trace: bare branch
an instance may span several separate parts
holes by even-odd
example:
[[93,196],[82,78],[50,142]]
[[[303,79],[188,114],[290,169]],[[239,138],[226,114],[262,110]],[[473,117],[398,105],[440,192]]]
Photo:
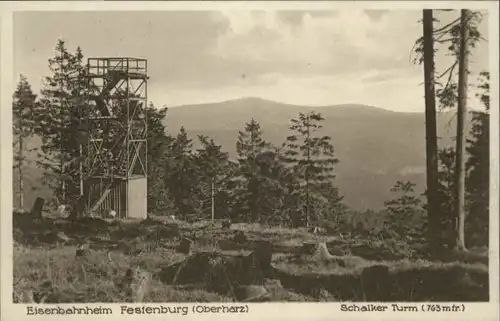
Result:
[[[444,32],[445,33],[447,32],[449,28],[453,27],[456,23],[460,22],[460,17],[454,20],[446,25],[438,29],[434,30],[433,34],[436,34]],[[450,10],[448,11],[452,11],[454,10]]]
[[448,38],[446,39],[441,40],[439,39],[435,39],[435,42],[440,43],[452,42],[454,39],[452,38]]
[[[423,41],[423,37],[421,37],[417,39],[417,40],[414,44],[410,52],[409,56],[409,60],[411,63],[412,59],[412,54],[417,53],[417,50],[421,48]],[[416,61],[416,59],[413,60]]]
[[13,285],[15,286],[21,281],[26,278],[23,276],[21,276]]
[[453,71],[452,73],[453,70],[458,64],[459,63],[455,62],[452,70],[449,74],[445,87],[445,89],[448,88],[451,82],[451,79],[453,75]]
[[455,61],[453,65],[452,65],[442,73],[438,76],[437,75],[437,79],[440,79],[449,72],[452,74],[454,70],[458,64],[458,61]]
[[446,128],[449,129],[450,129],[453,122],[454,118],[456,118],[457,114],[455,111],[453,114],[447,122],[446,124]]

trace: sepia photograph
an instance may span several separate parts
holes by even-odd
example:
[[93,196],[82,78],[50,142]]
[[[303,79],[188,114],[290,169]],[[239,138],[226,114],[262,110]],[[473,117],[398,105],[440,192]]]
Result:
[[[464,311],[462,303],[498,301],[489,279],[498,272],[498,239],[498,179],[490,170],[498,171],[498,139],[489,133],[498,133],[498,101],[490,107],[490,80],[495,95],[498,85],[497,54],[492,55],[492,8],[462,7],[366,8],[359,6],[288,9],[284,0],[282,5],[256,8],[226,6],[165,10],[71,10],[66,1],[66,10],[22,10],[12,12],[11,75],[2,75],[2,97],[10,100],[1,115],[11,115],[12,129],[2,129],[2,159],[8,158],[10,183],[2,179],[2,192],[11,192],[11,198],[2,198],[2,244],[8,234],[12,265],[12,304],[105,304],[227,302],[341,302],[339,311],[384,311],[363,302],[394,302],[387,311],[418,311],[405,303],[426,302],[455,303],[434,308],[446,312]],[[182,307],[153,305],[153,309],[167,309],[169,314],[184,314]],[[27,314],[37,314],[38,308],[28,308]],[[13,80],[7,92],[4,79]]]

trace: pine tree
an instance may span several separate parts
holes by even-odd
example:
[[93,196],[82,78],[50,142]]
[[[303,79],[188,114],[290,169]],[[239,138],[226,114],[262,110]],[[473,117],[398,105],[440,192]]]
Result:
[[49,59],[49,67],[53,74],[45,78],[44,85],[41,91],[40,107],[37,118],[39,135],[42,140],[40,159],[37,164],[44,170],[44,177],[43,182],[53,189],[57,203],[67,203],[79,194],[79,162],[81,161],[79,147],[76,136],[76,128],[79,118],[79,110],[83,101],[83,92],[87,90],[84,79],[82,62],[83,56],[79,47],[75,54],[71,54],[66,48],[64,40],[59,40],[55,48],[55,56]]
[[415,186],[415,184],[409,181],[404,182],[399,180],[390,190],[392,193],[397,194],[395,198],[385,202],[384,203],[388,216],[385,223],[386,227],[385,228],[389,231],[396,234],[400,238],[404,238],[412,233],[412,229],[416,229],[416,225],[412,224],[420,216],[418,212],[422,208],[421,199],[417,196],[413,195]]
[[472,125],[470,132],[472,138],[467,140],[467,151],[469,155],[466,166],[467,170],[466,184],[467,200],[467,210],[468,214],[466,227],[467,235],[470,235],[471,243],[475,245],[483,246],[488,244],[489,206],[489,155],[489,109],[490,105],[489,90],[489,73],[483,72],[480,76],[480,85],[478,86],[482,91],[478,96],[485,107],[485,112],[473,112]]
[[[215,144],[214,140],[200,134],[198,138],[202,148],[197,149],[197,152],[195,160],[197,168],[201,192],[201,198],[204,202],[203,209],[207,208],[205,204],[209,205],[212,221],[215,217],[216,211],[220,214],[225,214],[226,217],[228,213],[227,205],[221,204],[217,204],[218,195],[219,193],[223,194],[227,181],[233,177],[229,167],[229,157],[228,153],[222,151],[222,146]],[[216,207],[216,205],[222,205],[222,207]]]
[[172,137],[166,134],[164,122],[167,116],[167,108],[157,109],[151,102],[146,109],[147,119],[147,128],[148,132],[147,136],[148,156],[147,154],[148,172],[148,213],[155,215],[165,215],[166,212],[170,215],[177,215],[177,210],[175,204],[167,183],[164,177],[168,176],[166,164],[168,164],[171,154],[172,144],[174,140]]
[[241,177],[240,196],[242,215],[249,216],[248,220],[255,222],[260,222],[262,218],[261,216],[263,211],[262,207],[264,195],[263,181],[261,175],[259,165],[257,160],[262,153],[266,150],[269,144],[263,140],[260,125],[253,117],[250,122],[245,125],[245,130],[239,132],[236,148],[238,157],[239,169]]
[[260,222],[272,225],[278,224],[282,225],[289,220],[287,204],[287,197],[294,198],[287,187],[294,184],[295,180],[293,173],[282,161],[281,154],[281,149],[269,146],[269,149],[262,152],[256,157],[255,162],[258,170],[260,186],[260,191],[259,206],[261,213],[261,217]]
[[238,142],[237,140],[236,147],[237,153],[239,158],[249,160],[247,159],[254,160],[258,154],[265,150],[265,149],[269,144],[263,140],[260,125],[253,117],[251,121],[245,124],[245,131],[239,131]]
[[172,143],[172,146],[170,150],[171,154],[168,159],[165,170],[167,174],[164,178],[165,184],[168,188],[174,201],[179,214],[183,220],[190,214],[195,214],[200,208],[200,202],[199,195],[194,194],[199,187],[198,182],[197,173],[194,161],[194,156],[192,152],[192,139],[189,138],[185,129],[182,127]]
[[26,178],[23,171],[28,162],[25,152],[26,152],[26,140],[35,134],[37,125],[35,117],[37,112],[36,108],[37,106],[37,95],[34,94],[30,85],[26,77],[20,74],[20,80],[13,95],[13,102],[12,106],[13,116],[13,132],[14,138],[13,147],[15,151],[13,166],[18,175],[18,191],[19,209],[24,209],[25,183]]
[[334,149],[331,143],[331,138],[327,136],[316,136],[318,132],[322,127],[320,123],[324,118],[318,112],[310,112],[306,114],[300,113],[298,118],[291,120],[290,130],[296,134],[287,137],[285,161],[292,166],[295,175],[299,181],[299,185],[298,194],[302,205],[303,211],[301,217],[302,224],[309,226],[312,219],[316,221],[319,219],[312,211],[314,202],[324,202],[325,200],[319,191],[324,185],[333,181],[335,177],[334,168],[338,161],[334,156]]
[[167,117],[168,111],[167,107],[160,108],[156,108],[153,103],[150,103],[146,109],[147,125],[147,129],[148,161],[149,164],[154,164],[156,159],[162,156],[163,149],[168,146],[167,141],[171,142],[172,138],[166,134],[166,128],[164,124]]

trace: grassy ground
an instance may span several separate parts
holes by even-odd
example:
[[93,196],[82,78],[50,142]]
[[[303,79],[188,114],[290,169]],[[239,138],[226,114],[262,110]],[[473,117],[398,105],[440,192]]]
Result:
[[[70,223],[59,219],[46,219],[39,221],[19,217],[14,219],[14,302],[118,302],[133,301],[156,302],[214,302],[233,301],[233,291],[215,291],[199,282],[165,282],[160,275],[165,268],[176,264],[186,269],[187,255],[176,250],[181,238],[187,236],[194,240],[191,258],[195,253],[211,252],[226,258],[241,257],[252,253],[256,241],[266,240],[273,244],[272,275],[265,275],[262,284],[270,301],[339,301],[344,300],[361,301],[365,300],[422,301],[432,300],[441,301],[488,301],[488,266],[480,263],[446,262],[432,262],[419,259],[401,258],[373,259],[373,252],[380,252],[376,246],[366,257],[362,257],[365,250],[351,253],[350,249],[360,248],[360,240],[343,240],[336,237],[318,237],[303,230],[264,228],[254,225],[235,225],[228,229],[223,229],[217,224],[205,223],[189,224],[182,222],[171,222],[167,219],[154,221],[112,221],[92,220],[76,223]],[[326,259],[315,254],[303,254],[301,250],[303,243],[319,241],[326,242],[331,253]],[[214,275],[210,268],[199,264],[193,267],[199,274]],[[238,242],[234,241],[234,235],[242,230],[247,240]],[[84,248],[84,256],[77,256],[78,248]],[[364,247],[369,247],[374,242],[365,242]]]

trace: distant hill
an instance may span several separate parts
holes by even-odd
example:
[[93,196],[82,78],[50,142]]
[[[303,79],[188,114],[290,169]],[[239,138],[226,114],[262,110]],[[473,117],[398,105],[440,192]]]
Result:
[[[391,197],[389,190],[397,180],[410,180],[418,184],[418,192],[423,192],[425,187],[425,140],[424,113],[401,113],[364,105],[349,104],[317,107],[290,105],[258,98],[246,98],[222,102],[181,106],[169,108],[166,121],[167,133],[175,135],[183,125],[195,143],[196,136],[201,134],[210,136],[234,158],[236,154],[236,143],[238,132],[253,117],[259,122],[265,139],[276,145],[281,144],[289,133],[288,126],[291,118],[298,116],[299,112],[307,112],[314,109],[324,116],[322,134],[331,136],[336,155],[340,162],[337,168],[337,183],[349,206],[359,209],[378,209],[383,206],[383,202]],[[439,143],[441,148],[453,144],[454,124],[451,113],[440,113],[438,117],[438,135],[442,137]],[[27,169],[30,179],[35,187],[39,187],[40,170],[33,167]],[[29,208],[35,197],[31,192],[27,192],[26,203]],[[39,190],[36,195],[47,196],[47,190]],[[39,139],[34,139],[30,145],[39,145]]]
[[[288,127],[290,118],[298,116],[299,112],[307,112],[313,110],[320,112],[324,116],[322,134],[332,137],[336,155],[340,161],[337,170],[337,182],[346,201],[350,206],[360,209],[373,208],[381,208],[384,201],[391,197],[389,190],[397,180],[411,180],[418,184],[418,191],[423,192],[425,188],[425,122],[424,113],[401,113],[364,105],[349,104],[315,107],[290,105],[258,98],[245,98],[225,102],[173,107],[168,110],[166,125],[169,133],[175,135],[183,125],[190,136],[195,139],[198,134],[208,135],[224,147],[231,157],[235,157],[238,130],[243,130],[244,124],[254,117],[260,124],[265,139],[275,144],[281,144],[289,133]],[[438,117],[438,135],[442,137],[440,141],[440,148],[453,143],[454,127],[451,113],[441,113]]]

